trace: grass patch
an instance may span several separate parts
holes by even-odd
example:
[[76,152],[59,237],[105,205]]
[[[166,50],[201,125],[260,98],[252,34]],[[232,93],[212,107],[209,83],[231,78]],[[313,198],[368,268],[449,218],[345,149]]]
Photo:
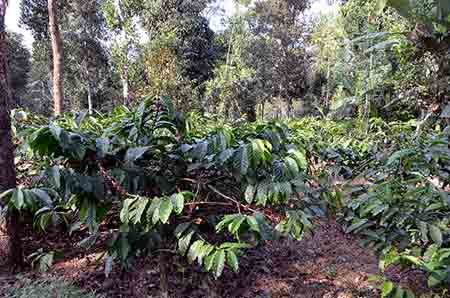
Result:
[[56,298],[54,297],[63,298],[101,298],[101,296],[81,290],[81,289],[72,283],[61,279],[51,278],[53,279],[42,279],[33,281],[29,279],[23,279],[20,286],[8,289],[5,297],[8,298]]

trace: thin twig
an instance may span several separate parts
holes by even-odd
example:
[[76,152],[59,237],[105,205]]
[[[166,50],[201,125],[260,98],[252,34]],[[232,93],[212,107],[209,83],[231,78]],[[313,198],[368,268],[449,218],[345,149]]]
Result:
[[229,206],[233,206],[235,205],[230,203],[214,202],[210,202],[204,201],[202,202],[195,202],[184,204],[187,205],[214,205]]
[[241,214],[240,209],[241,205],[245,210],[253,211],[251,212],[257,212],[257,211],[245,205],[244,205],[236,200],[222,193],[218,190],[212,186],[210,185],[208,185],[209,190],[210,189],[222,197],[233,202],[238,206],[239,212]]

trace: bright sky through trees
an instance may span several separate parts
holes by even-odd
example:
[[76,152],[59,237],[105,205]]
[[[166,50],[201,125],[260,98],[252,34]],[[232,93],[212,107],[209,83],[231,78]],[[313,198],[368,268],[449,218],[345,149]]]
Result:
[[[20,11],[20,4],[21,0],[14,0],[9,3],[6,15],[6,26],[8,30],[19,33],[23,34],[26,46],[31,49],[32,39],[31,32],[25,29],[20,27],[19,23]],[[322,11],[331,9],[333,7],[328,4],[328,0],[317,0],[312,4],[311,13],[316,14]],[[223,0],[220,6],[224,11],[223,17],[231,16],[234,12],[235,8],[233,0]],[[222,26],[221,21],[221,17],[214,16],[214,17],[210,19],[211,23],[211,27],[215,30],[219,30]]]

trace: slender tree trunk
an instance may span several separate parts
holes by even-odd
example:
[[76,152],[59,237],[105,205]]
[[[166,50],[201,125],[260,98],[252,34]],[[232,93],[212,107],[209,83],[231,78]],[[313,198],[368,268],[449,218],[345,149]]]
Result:
[[48,0],[49,27],[49,31],[51,36],[52,45],[53,61],[53,91],[54,113],[56,115],[60,115],[64,110],[64,101],[63,78],[63,55],[62,42],[59,30],[57,19],[57,0]]
[[330,63],[328,58],[327,61],[327,73],[326,90],[326,100],[325,107],[328,111],[328,109],[330,106],[330,88],[329,84],[330,78]]
[[261,104],[261,120],[264,120],[265,112],[265,100],[264,98]]
[[128,76],[127,72],[125,70],[123,77],[122,76],[122,81],[123,91],[122,89],[123,97],[123,102],[125,106],[128,102],[128,95],[129,91]]
[[92,114],[93,110],[92,95],[92,90],[91,85],[92,84],[88,83],[87,92],[88,109],[88,113],[91,114]]
[[[14,161],[14,146],[12,142],[11,130],[10,107],[12,104],[12,97],[8,80],[7,61],[5,22],[5,18],[7,2],[6,0],[0,0],[0,192],[16,187],[16,175]],[[9,264],[13,270],[22,267],[22,256],[21,227],[19,221],[19,216],[18,212],[13,212],[8,215],[6,225],[9,240],[8,251],[8,260]]]

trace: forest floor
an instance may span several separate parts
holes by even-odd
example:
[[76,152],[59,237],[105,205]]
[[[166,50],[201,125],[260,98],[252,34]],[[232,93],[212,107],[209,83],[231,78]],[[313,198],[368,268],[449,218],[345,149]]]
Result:
[[[371,251],[360,246],[358,237],[345,234],[340,226],[333,220],[321,224],[314,234],[299,242],[286,241],[269,243],[266,247],[252,250],[240,259],[240,271],[236,274],[226,270],[224,274],[217,282],[203,275],[198,267],[185,272],[175,265],[170,275],[171,298],[189,297],[194,298],[206,297],[269,298],[371,298],[379,297],[379,292],[371,287],[368,281],[368,275],[378,274],[378,261]],[[96,260],[102,247],[97,247],[98,253],[87,254],[81,249],[73,249],[73,244],[60,241],[60,233],[55,233],[44,236],[30,233],[29,238],[25,239],[27,254],[40,247],[56,247],[62,252],[69,252],[52,266],[49,272],[43,274],[30,271],[17,276],[0,275],[0,292],[7,287],[20,287],[25,277],[31,279],[58,277],[74,281],[84,290],[93,290],[107,297],[158,297],[159,275],[155,258],[141,259],[131,273],[124,273],[116,267],[109,278],[105,278],[102,263]],[[391,272],[390,277],[420,288],[423,278],[416,272]]]

